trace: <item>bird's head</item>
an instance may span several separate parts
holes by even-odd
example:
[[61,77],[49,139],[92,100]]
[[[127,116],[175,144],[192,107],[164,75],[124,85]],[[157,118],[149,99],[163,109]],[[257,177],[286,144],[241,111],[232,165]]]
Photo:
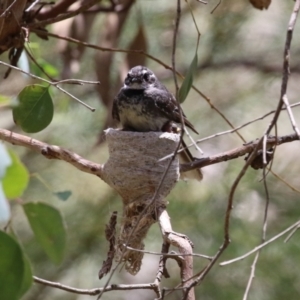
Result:
[[153,72],[149,69],[143,66],[136,66],[129,71],[125,79],[124,84],[124,88],[129,89],[143,90],[149,88],[154,87],[157,83],[158,81],[156,77]]

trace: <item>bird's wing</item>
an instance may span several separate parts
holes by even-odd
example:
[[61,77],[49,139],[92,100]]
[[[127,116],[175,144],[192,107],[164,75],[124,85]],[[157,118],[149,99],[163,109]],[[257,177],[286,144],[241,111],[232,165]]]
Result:
[[[195,160],[188,148],[186,144],[182,138],[181,144],[182,142],[182,146],[184,149],[183,151],[179,153],[180,163],[180,164],[193,162]],[[195,169],[185,173],[181,173],[180,177],[184,179],[195,179],[199,181],[201,181],[203,177],[203,175],[201,169]]]
[[198,134],[197,130],[194,127],[187,119],[182,109],[178,103],[177,102],[175,98],[170,92],[159,89],[151,89],[151,90],[145,93],[146,98],[150,98],[154,100],[155,99],[156,100],[151,103],[156,106],[159,111],[163,114],[169,119],[177,123],[181,123],[180,115],[180,111],[178,110],[181,110],[183,118],[184,124]]
[[117,119],[115,120],[120,121],[119,112],[117,102],[118,101],[117,98],[119,95],[114,99],[113,104],[112,111],[112,115],[113,119]]

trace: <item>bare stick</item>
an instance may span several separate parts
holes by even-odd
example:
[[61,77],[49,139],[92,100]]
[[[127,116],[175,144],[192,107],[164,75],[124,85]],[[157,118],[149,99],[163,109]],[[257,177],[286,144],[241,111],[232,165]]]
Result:
[[212,260],[212,257],[205,255],[194,253],[179,254],[171,253],[156,252],[143,250],[139,249],[137,249],[127,246],[124,243],[124,247],[125,245],[127,249],[135,251],[140,252],[147,254],[163,256],[165,256],[169,258],[181,256],[183,257],[186,256],[192,256],[202,258],[204,258],[208,260]]
[[[176,72],[176,48],[177,36],[179,27],[181,12],[181,5],[180,0],[177,0],[177,7],[175,24],[173,36],[172,53],[172,62],[173,78],[175,86],[175,92],[176,100],[179,106],[180,106],[179,99],[179,87]],[[179,110],[180,122],[183,129],[180,133],[180,140],[182,140],[184,131],[186,131],[185,125],[184,123],[182,110],[179,107],[178,112]],[[180,147],[180,142],[175,152],[174,151],[173,156],[173,160],[175,156]]]
[[87,84],[100,85],[100,82],[98,81],[91,81],[75,79],[65,79],[63,80],[55,81],[54,84],[55,85],[63,83],[70,84],[78,84],[80,85]]
[[292,231],[287,237],[284,241],[286,244],[290,239],[300,227],[300,223],[296,228],[295,227],[293,231],[292,229]]
[[257,252],[254,260],[251,266],[251,271],[250,275],[245,292],[243,298],[243,300],[247,300],[251,285],[252,285],[253,280],[255,276],[255,270],[256,264],[258,260],[259,256],[259,252]]
[[[178,248],[179,254],[187,254],[192,253],[192,248],[191,243],[186,236],[179,234],[175,233],[172,229],[169,216],[165,209],[161,214],[159,218],[159,223],[162,234],[165,241],[170,244]],[[182,284],[183,288],[190,286],[192,276],[193,276],[193,256],[186,256],[182,262],[180,266],[181,270],[181,276]],[[185,292],[185,299],[195,299],[194,290],[190,288]]]
[[87,10],[99,2],[99,0],[90,0],[83,4],[77,9],[73,11],[63,13],[55,17],[41,21],[28,24],[29,29],[34,28],[41,28],[54,23],[73,17]]
[[277,174],[275,173],[271,170],[270,171],[272,175],[273,175],[282,182],[288,187],[295,192],[300,193],[300,190],[296,188],[289,183]]
[[155,290],[155,286],[151,283],[147,284],[136,284],[130,285],[120,284],[116,284],[105,287],[107,288],[81,289],[75,288],[65,285],[64,285],[58,282],[54,282],[50,281],[34,276],[33,277],[34,282],[48,286],[59,289],[69,292],[77,294],[90,295],[97,295],[101,293],[102,292],[106,292],[116,290],[131,290],[142,289]]
[[[263,225],[263,229],[261,243],[265,242],[266,237],[267,223],[268,210],[269,206],[269,202],[270,198],[269,197],[269,193],[267,184],[266,179],[266,169],[264,166],[263,173],[263,177],[264,185],[266,196],[266,202],[264,214]],[[251,285],[255,276],[255,271],[257,262],[260,254],[260,249],[256,254],[253,262],[251,266],[251,271],[247,285],[243,298],[243,300],[247,300]]]
[[[163,299],[163,296],[159,287],[163,276],[166,278],[169,278],[170,276],[166,268],[166,262],[167,258],[165,256],[161,256],[160,259],[158,268],[156,276],[154,281],[154,285],[157,286],[158,292],[158,299]],[[170,245],[169,243],[165,242],[162,245],[161,253],[167,252],[169,251]]]
[[[257,121],[261,120],[274,113],[275,113],[275,110],[273,110],[269,112],[260,117],[254,119],[248,122],[234,128],[235,129],[228,130],[211,135],[207,137],[196,140],[195,142],[198,144],[203,142],[214,138],[217,137],[231,133],[232,133],[253,123]],[[177,153],[184,151],[184,149],[194,146],[193,142],[185,148],[180,149]],[[299,102],[291,105],[289,106],[292,108],[300,105],[300,102]],[[171,157],[173,155],[169,155],[160,159],[160,161],[162,161]],[[286,110],[285,106],[284,108],[283,106],[282,110]]]
[[211,14],[213,14],[217,8],[218,8],[221,3],[222,0],[219,0],[219,1],[216,6],[215,6],[211,12]]
[[18,0],[14,0],[4,11],[0,16],[0,18],[4,17],[6,14],[12,7],[16,2]]
[[292,112],[291,107],[288,100],[287,95],[285,94],[282,99],[286,107],[291,123],[294,130],[297,134],[300,140],[300,132],[296,124],[296,122]]
[[273,119],[269,126],[269,127],[266,133],[268,135],[277,122],[279,116],[284,102],[283,103],[283,98],[287,93],[287,88],[290,71],[290,50],[293,33],[298,14],[300,7],[300,0],[296,0],[294,6],[289,22],[288,27],[286,38],[284,53],[283,68],[282,80],[280,97],[276,111]]
[[37,3],[41,0],[35,0],[25,11],[25,12],[29,12],[36,4],[39,4]]

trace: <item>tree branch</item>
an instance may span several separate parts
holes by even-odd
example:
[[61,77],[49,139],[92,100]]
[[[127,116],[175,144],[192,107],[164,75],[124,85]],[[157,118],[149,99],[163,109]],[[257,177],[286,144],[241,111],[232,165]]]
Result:
[[156,286],[155,285],[151,283],[145,284],[135,284],[131,285],[119,284],[113,284],[105,288],[83,289],[74,288],[66,285],[64,285],[58,282],[54,282],[50,281],[34,276],[33,277],[34,282],[48,286],[66,291],[77,294],[90,295],[97,295],[101,293],[102,292],[106,292],[114,290],[128,290],[145,289],[156,290]]
[[[196,160],[190,163],[182,164],[180,168],[180,172],[186,172],[194,169],[201,168],[214,164],[230,160],[235,159],[249,153],[252,153],[259,143],[259,140],[255,140],[255,141],[245,144],[242,146],[225,152]],[[286,143],[294,141],[299,140],[299,136],[296,133],[288,135],[279,137],[269,137],[267,140],[267,149],[272,147],[276,145],[277,146]],[[264,145],[260,144],[257,150],[261,150]]]
[[[103,165],[92,162],[83,158],[79,155],[71,151],[58,146],[48,144],[24,135],[18,134],[5,129],[0,129],[0,140],[8,142],[14,145],[22,146],[42,154],[49,159],[56,159],[63,160],[71,164],[81,171],[95,175],[101,178],[103,177],[102,169]],[[201,168],[218,163],[238,158],[252,152],[260,141],[256,140],[234,149],[222,153],[199,159],[197,159],[193,162],[185,164],[181,164],[180,168],[180,172],[186,172],[194,169]],[[282,144],[294,141],[299,140],[298,136],[295,132],[294,134],[278,137],[269,137],[267,140],[267,147],[277,146]],[[261,144],[258,150],[263,149]]]
[[77,9],[76,10],[63,13],[55,17],[38,22],[27,24],[27,26],[29,29],[36,28],[41,28],[51,24],[56,23],[63,20],[73,17],[87,10],[99,2],[99,0],[88,0]]
[[220,263],[220,266],[223,266],[242,260],[252,254],[258,251],[264,247],[268,245],[295,228],[299,227],[300,221],[298,221],[292,225],[277,235],[265,242],[261,244],[245,254],[241,256],[231,260],[225,261]]
[[102,178],[103,174],[102,169],[103,169],[103,165],[92,162],[83,158],[79,155],[73,152],[58,146],[48,144],[24,135],[18,134],[4,129],[0,129],[0,140],[8,142],[14,145],[22,146],[39,153],[49,159],[56,159],[65,161],[69,163],[78,169],[84,172],[92,174]]

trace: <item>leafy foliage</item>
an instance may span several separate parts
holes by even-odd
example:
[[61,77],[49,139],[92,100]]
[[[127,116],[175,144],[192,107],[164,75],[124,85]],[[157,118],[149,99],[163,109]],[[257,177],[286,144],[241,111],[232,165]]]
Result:
[[66,201],[72,194],[72,192],[68,190],[66,191],[55,192],[54,195],[57,197],[61,200]]
[[3,187],[5,194],[7,198],[14,199],[20,197],[23,193],[24,191],[27,187],[29,180],[29,176],[28,172],[26,168],[15,153],[13,151],[9,151],[10,156],[12,160],[12,164],[7,168],[5,176],[3,179]]
[[193,78],[197,68],[198,58],[197,53],[195,53],[195,55],[189,67],[188,71],[182,84],[179,91],[179,102],[182,103],[184,102],[188,95],[190,90],[193,83]]
[[37,240],[40,244],[48,256],[53,262],[57,264],[61,262],[64,256],[66,240],[66,234],[64,224],[60,212],[55,208],[44,203],[27,203],[23,205],[24,211],[26,215]]
[[33,133],[38,132],[42,130],[48,126],[51,122],[53,117],[53,104],[52,99],[49,93],[49,89],[50,88],[35,84],[26,87],[21,91],[18,97],[19,103],[13,110],[13,116],[15,123],[21,127],[25,132],[29,133]]
[[30,288],[32,282],[32,278],[31,269],[28,261],[17,242],[14,239],[4,232],[0,231],[0,294],[0,299],[4,299],[17,300]]
[[[200,132],[200,139],[230,129],[212,108],[217,107],[236,126],[260,117],[273,109],[278,96],[281,77],[282,52],[285,28],[293,2],[273,2],[268,11],[261,12],[253,9],[247,2],[230,0],[224,5],[223,1],[214,13],[210,14],[215,5],[212,1],[204,7],[195,0],[192,5],[201,33],[198,58],[194,53],[195,31],[184,6],[178,42],[177,67],[186,76],[181,86],[179,98],[184,104],[185,113]],[[23,215],[13,201],[14,209],[13,225],[20,234],[20,240],[29,256],[37,274],[76,286],[79,282],[83,287],[100,285],[98,281],[91,282],[97,273],[107,249],[107,245],[103,240],[104,225],[110,212],[121,208],[116,195],[96,178],[73,171],[67,166],[40,158],[36,154],[20,152],[31,172],[38,170],[59,193],[47,193],[33,179],[28,185],[23,194],[24,201],[37,199],[52,203],[58,199],[66,200],[72,191],[74,201],[59,201],[59,208],[63,213],[69,228],[68,237],[72,246],[66,249],[67,258],[59,268],[54,268],[51,261],[44,259],[43,251],[49,248],[52,261],[61,262],[64,250],[52,249],[54,241],[65,241],[62,219],[57,210],[46,204],[26,203],[24,210],[34,232],[33,236],[23,222]],[[194,251],[210,255],[215,254],[223,240],[224,218],[229,190],[243,164],[243,159],[232,162],[217,164],[204,169],[204,179],[201,184],[181,182],[170,195],[168,209],[174,229],[188,235],[195,244]],[[84,156],[103,162],[107,158],[106,148],[93,148],[109,107],[102,103],[93,115],[81,108],[71,104],[54,89],[53,97],[61,99],[55,108],[57,117],[49,130],[39,133],[40,140],[68,147]],[[248,299],[297,299],[300,292],[298,285],[300,274],[296,267],[299,263],[299,247],[296,233],[287,244],[279,240],[263,250],[257,264],[254,282]],[[265,210],[266,196],[261,179],[263,174],[250,170],[237,190],[230,227],[231,243],[222,260],[230,259],[246,253],[260,243],[263,215]],[[145,50],[169,66],[172,43],[174,12],[174,2],[162,1],[153,6],[153,1],[142,1],[140,7],[144,14],[136,14],[135,10],[127,15],[126,26],[120,31],[124,35],[120,40],[114,40],[112,47],[125,48],[138,27],[142,25],[149,47]],[[216,265],[197,292],[197,298],[222,299],[232,299],[243,298],[253,259],[249,257],[242,262],[221,268]],[[299,194],[269,173],[267,179],[270,197],[267,232],[267,240],[299,219]],[[111,82],[117,81],[125,60],[121,53],[115,54],[115,62],[106,69],[103,65],[113,59],[107,56],[107,52],[103,52],[103,64],[94,64],[95,51],[86,49],[85,56],[70,56],[81,51],[74,44],[66,51],[71,64],[63,67],[69,72],[68,66],[80,65],[78,78],[90,80],[96,67],[103,70],[105,80],[99,88],[108,95],[106,99],[111,100],[118,89]],[[49,99],[43,104],[43,93],[38,94],[38,100],[31,106],[30,97],[16,108],[16,123],[29,132],[36,132],[48,126],[52,119],[51,115],[44,115],[43,120],[48,118],[48,124],[39,121],[39,117],[47,106],[51,106]],[[299,150],[277,147],[273,169],[291,185],[299,189],[299,166],[294,162],[299,160]],[[51,62],[37,60],[50,75],[55,76],[55,72],[62,69],[53,40],[43,42],[37,40],[41,45],[41,55]],[[240,145],[241,141],[236,134],[219,136],[202,143],[206,154],[217,153]],[[23,298],[29,300],[89,299],[89,296],[70,296],[65,292],[48,289],[47,293],[41,293],[42,287],[37,286]],[[291,52],[292,73],[289,94],[290,102],[298,102],[299,82],[298,58]],[[98,96],[92,87],[72,85],[68,88],[90,104],[98,104]],[[269,123],[268,118],[239,130],[247,141],[255,139]],[[146,250],[160,251],[161,242],[159,230],[154,225],[145,242]],[[148,59],[147,64],[172,91],[171,75],[160,65]],[[158,263],[156,256],[146,255],[140,279],[147,280]],[[95,29],[86,30],[84,38],[88,39],[89,32],[93,40],[103,40],[103,36],[96,36],[105,28],[110,33],[107,25],[97,21]],[[283,114],[278,127],[280,132],[291,132],[290,121]],[[209,100],[205,101],[198,94],[190,92],[192,83],[206,94]],[[195,269],[200,270],[207,264],[201,259],[195,259]],[[169,262],[168,269],[171,274],[178,272],[178,267]],[[173,276],[165,284],[175,286],[178,282]],[[8,98],[0,95],[0,106],[8,103]],[[121,271],[115,278],[123,283],[125,276]],[[45,76],[36,68],[31,70],[35,75]],[[268,3],[262,9],[269,5],[271,1],[250,1],[257,3]],[[0,110],[1,120],[5,119],[5,111]],[[295,109],[295,120],[300,118],[299,112]],[[49,223],[51,218],[55,219],[53,229]],[[145,295],[143,299],[153,299],[153,295]],[[61,232],[57,238],[54,226]],[[292,44],[300,45],[295,37]],[[42,247],[35,246],[38,239]],[[91,276],[81,276],[83,271]],[[124,293],[120,298],[130,297]],[[66,191],[66,185],[72,186]]]

